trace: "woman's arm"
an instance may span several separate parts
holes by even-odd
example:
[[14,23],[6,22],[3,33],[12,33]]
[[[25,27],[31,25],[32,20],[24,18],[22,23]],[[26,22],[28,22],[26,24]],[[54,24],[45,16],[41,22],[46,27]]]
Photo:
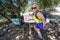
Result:
[[37,15],[38,16],[42,19],[43,23],[44,26],[45,24],[45,19],[42,13],[40,12],[38,12]]

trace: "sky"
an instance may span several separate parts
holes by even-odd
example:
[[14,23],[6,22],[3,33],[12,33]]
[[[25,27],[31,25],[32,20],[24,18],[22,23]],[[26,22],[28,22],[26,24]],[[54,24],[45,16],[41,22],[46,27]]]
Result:
[[35,0],[28,0],[29,4],[34,3],[37,1]]

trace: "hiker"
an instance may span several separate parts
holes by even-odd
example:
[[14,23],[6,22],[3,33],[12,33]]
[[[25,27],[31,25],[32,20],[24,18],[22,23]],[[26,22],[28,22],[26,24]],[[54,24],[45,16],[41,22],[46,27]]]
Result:
[[31,10],[33,13],[34,24],[34,28],[38,35],[40,39],[44,40],[43,36],[42,38],[41,30],[44,29],[45,25],[45,19],[42,13],[42,11],[41,13],[38,9],[38,5],[36,4],[32,4],[31,9]]

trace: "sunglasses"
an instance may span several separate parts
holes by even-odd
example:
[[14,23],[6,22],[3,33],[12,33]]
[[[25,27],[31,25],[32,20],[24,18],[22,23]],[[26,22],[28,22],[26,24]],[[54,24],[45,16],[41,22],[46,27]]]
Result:
[[31,9],[36,9],[36,7],[32,7]]

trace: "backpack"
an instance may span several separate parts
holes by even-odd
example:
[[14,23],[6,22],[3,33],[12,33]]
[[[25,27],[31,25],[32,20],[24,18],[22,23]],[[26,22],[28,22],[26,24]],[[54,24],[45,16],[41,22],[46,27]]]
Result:
[[45,11],[41,11],[37,10],[36,14],[35,12],[35,16],[38,20],[39,19],[37,15],[38,12],[41,12],[43,15],[45,19],[46,22],[47,15]]

